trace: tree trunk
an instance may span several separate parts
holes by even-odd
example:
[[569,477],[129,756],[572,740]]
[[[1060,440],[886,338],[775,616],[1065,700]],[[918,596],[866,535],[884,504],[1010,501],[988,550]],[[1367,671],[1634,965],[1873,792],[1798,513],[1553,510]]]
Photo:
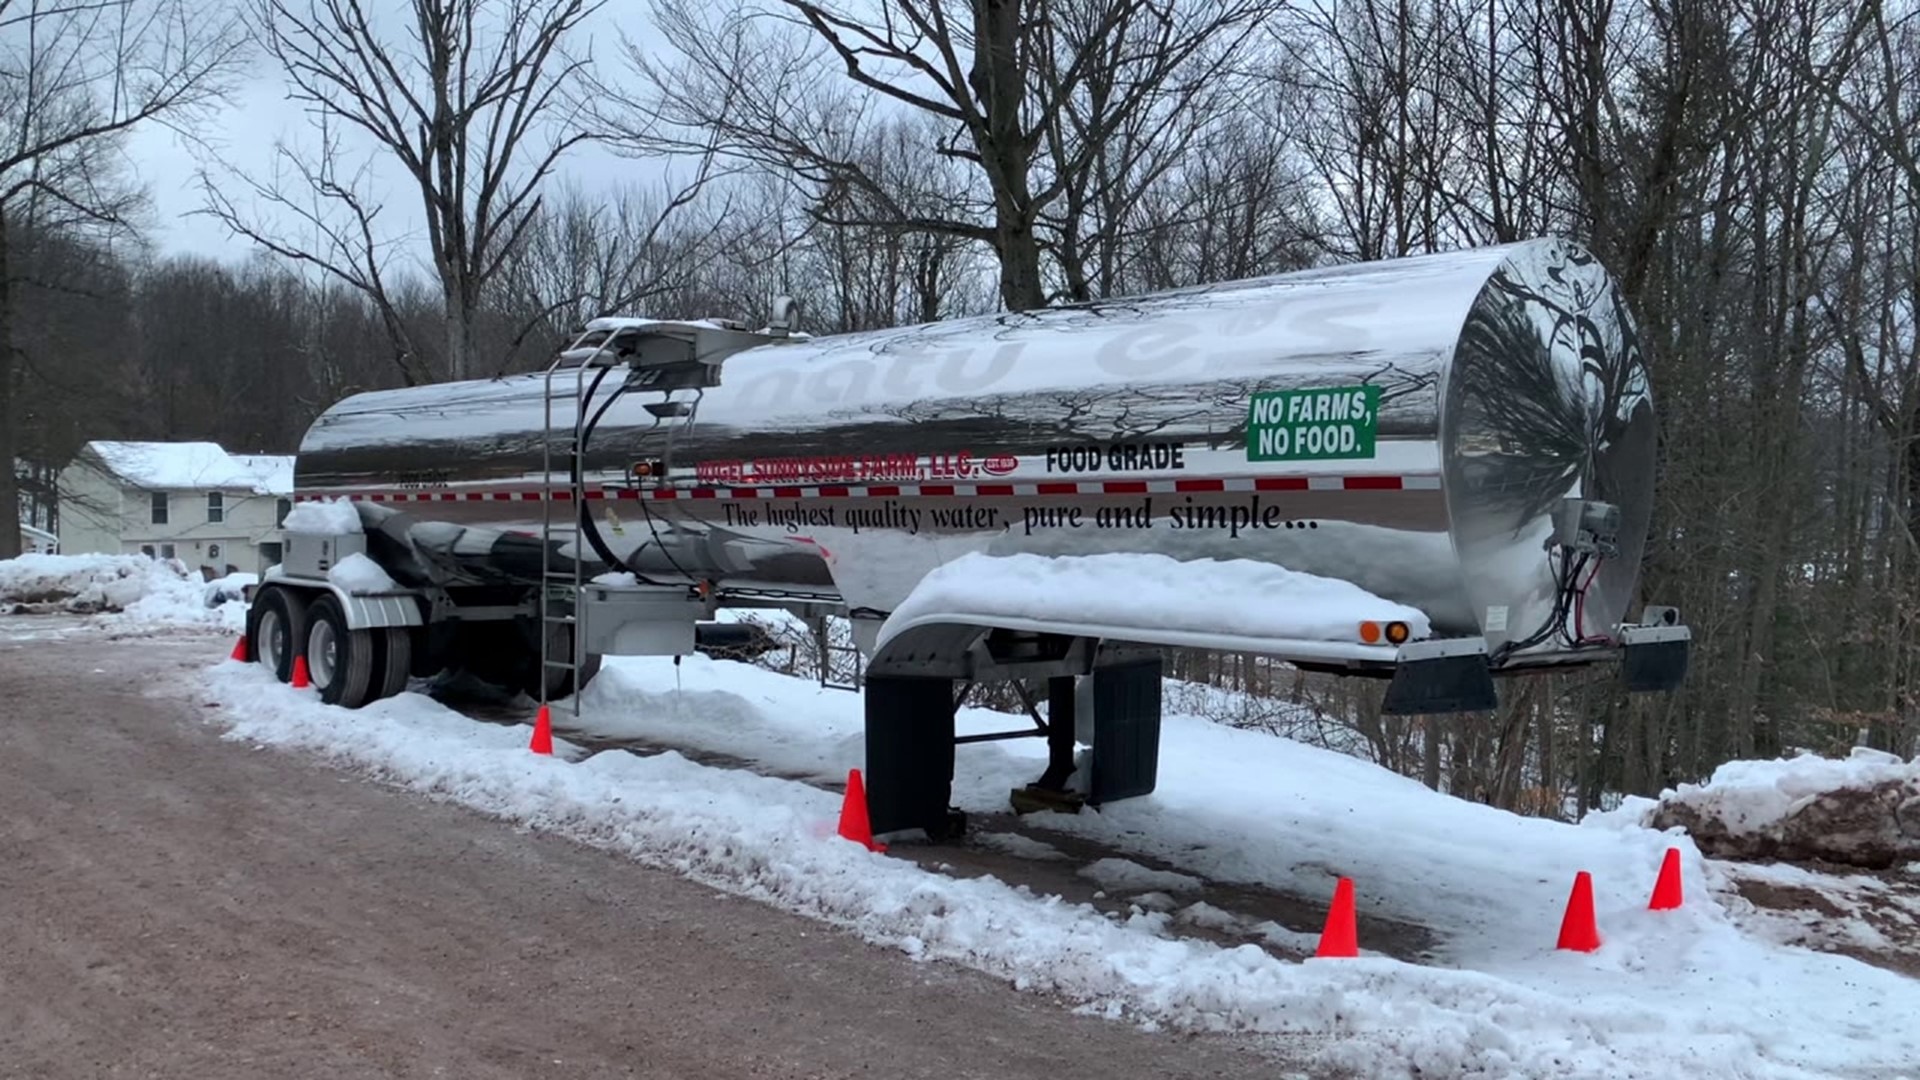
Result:
[[[1902,729],[1911,724],[1915,709],[1915,693],[1912,681],[1912,641],[1916,630],[1914,613],[1920,606],[1920,596],[1896,606],[1892,690],[1892,715],[1887,723],[1876,725],[1870,730],[1869,745],[1876,749],[1891,751],[1901,742]],[[1920,536],[1920,437],[1908,434],[1902,454],[1903,476],[1907,530],[1910,536]],[[1920,431],[1920,408],[1909,412],[1904,426],[1909,433]],[[1919,574],[1907,583],[1911,589],[1913,580],[1920,580]]]
[[1045,306],[1045,294],[1041,276],[1039,241],[1034,229],[1034,206],[1029,174],[1032,155],[1025,130],[1026,72],[1021,52],[1024,19],[1022,0],[983,0],[974,6],[976,47],[969,80],[983,115],[974,122],[973,137],[994,195],[995,211],[994,247],[999,258],[1002,302],[1009,311],[1027,311]]
[[1436,715],[1428,715],[1423,718],[1422,732],[1423,752],[1422,781],[1430,790],[1440,791],[1441,763],[1440,747],[1442,718]]
[[1011,311],[1035,310],[1045,306],[1045,292],[1041,274],[1039,244],[1031,224],[1024,220],[1024,214],[1003,212],[996,228],[996,246],[999,250],[1001,298],[1006,308]]
[[450,283],[445,292],[445,321],[447,376],[450,380],[459,381],[474,377],[474,356],[473,328],[474,306],[466,301],[457,285]]
[[0,560],[20,555],[22,549],[18,517],[19,497],[15,462],[17,455],[16,437],[18,429],[15,416],[15,389],[19,364],[13,336],[11,272],[7,226],[4,207],[0,207]]

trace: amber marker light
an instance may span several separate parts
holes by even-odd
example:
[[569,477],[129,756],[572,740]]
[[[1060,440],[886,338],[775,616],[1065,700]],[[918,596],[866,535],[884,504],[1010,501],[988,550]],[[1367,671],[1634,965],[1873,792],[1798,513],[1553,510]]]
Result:
[[1376,644],[1381,640],[1382,632],[1380,624],[1372,621],[1362,621],[1359,630],[1361,640],[1368,644]]
[[1385,635],[1388,642],[1395,645],[1403,644],[1410,638],[1410,627],[1404,622],[1394,621],[1387,624],[1385,630]]

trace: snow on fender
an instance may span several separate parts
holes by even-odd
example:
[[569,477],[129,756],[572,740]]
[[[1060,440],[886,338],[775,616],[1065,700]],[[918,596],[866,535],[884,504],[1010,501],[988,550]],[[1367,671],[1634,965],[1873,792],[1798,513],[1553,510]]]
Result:
[[1181,560],[1157,553],[1116,553],[1054,557],[1032,554],[997,556],[972,553],[931,571],[883,625],[879,637],[881,646],[915,626],[938,622],[1091,629],[1137,641],[1232,648],[1253,641],[1324,644],[1329,652],[1349,650],[1360,641],[1361,623],[1405,623],[1411,641],[1431,634],[1428,616],[1416,608],[1382,598],[1350,582],[1304,573],[1255,560]]

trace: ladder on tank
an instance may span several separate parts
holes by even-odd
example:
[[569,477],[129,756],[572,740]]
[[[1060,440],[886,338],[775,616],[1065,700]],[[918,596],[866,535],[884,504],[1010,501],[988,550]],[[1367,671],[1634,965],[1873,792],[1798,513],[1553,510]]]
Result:
[[[590,395],[588,375],[604,348],[574,365],[571,422],[565,429],[564,483],[556,483],[554,448],[557,434],[554,413],[555,376],[567,366],[567,356],[558,357],[547,369],[544,382],[541,566],[539,606],[540,668],[536,681],[541,706],[548,708],[553,672],[564,671],[572,693],[566,695],[566,705],[575,730],[579,729],[581,674],[586,660],[586,608],[580,601],[583,589],[584,535],[580,519],[586,513],[585,464],[581,457]],[[556,503],[566,504],[569,529],[556,535]],[[561,540],[571,539],[573,553],[564,566],[555,566]],[[560,636],[568,645],[566,657],[554,657],[555,636]]]

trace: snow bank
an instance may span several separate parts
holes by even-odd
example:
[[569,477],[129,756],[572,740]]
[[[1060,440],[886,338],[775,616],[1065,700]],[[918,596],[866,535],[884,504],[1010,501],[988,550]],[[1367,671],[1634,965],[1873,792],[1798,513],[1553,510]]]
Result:
[[1910,763],[1893,754],[1858,746],[1845,758],[1828,758],[1808,753],[1788,759],[1727,762],[1716,769],[1705,784],[1683,784],[1661,796],[1661,803],[1691,805],[1709,810],[1733,832],[1750,833],[1773,827],[1818,796],[1844,789],[1863,789],[1889,782],[1920,782],[1920,758]]
[[103,616],[104,625],[115,631],[164,631],[174,629],[194,629],[238,633],[245,629],[247,604],[242,599],[227,599],[210,606],[205,585],[196,578],[181,579],[155,576],[148,591],[117,614]]
[[329,582],[353,594],[368,594],[395,591],[401,587],[376,563],[364,554],[357,552],[337,561],[328,572]]
[[[155,629],[178,626],[237,630],[244,625],[244,604],[221,599],[213,583],[203,582],[177,561],[157,560],[141,555],[27,555],[0,562],[0,609],[18,605],[30,611],[53,611],[106,615],[115,629]],[[230,575],[221,582],[252,575]]]
[[82,612],[118,610],[146,593],[153,575],[167,571],[162,564],[143,556],[29,554],[0,562],[0,604],[45,605],[67,611]]
[[208,607],[214,607],[229,601],[243,601],[245,597],[245,589],[258,584],[260,575],[244,572],[235,572],[207,582],[203,588],[203,596]]
[[1920,759],[1910,762],[1884,752],[1857,746],[1847,758],[1837,759],[1808,754],[1780,760],[1730,762],[1718,767],[1705,784],[1685,784],[1664,793],[1646,818],[1654,827],[1683,827],[1706,851],[1737,858],[1815,859],[1883,869],[1920,856]]
[[893,613],[880,632],[883,641],[922,616],[951,614],[1129,627],[1146,625],[1166,631],[1276,639],[1357,642],[1360,621],[1407,622],[1416,640],[1430,634],[1429,619],[1419,610],[1381,598],[1348,582],[1288,570],[1273,564],[1249,560],[1178,560],[1161,554],[1127,553],[1052,557],[1030,554],[995,556],[971,553],[935,569]]
[[282,527],[285,531],[327,535],[345,535],[363,532],[358,511],[350,500],[342,498],[333,500],[304,501],[295,505],[284,520]]
[[[1379,958],[1289,963],[1250,943],[1229,948],[1169,933],[1177,920],[1256,931],[1298,953],[1312,947],[1298,932],[1178,900],[1185,912],[1113,917],[987,877],[957,880],[831,838],[839,799],[809,783],[698,765],[672,752],[647,757],[603,752],[574,764],[525,752],[528,730],[471,722],[416,694],[352,712],[324,707],[248,665],[220,664],[209,684],[236,738],[318,751],[412,789],[612,850],[843,928],[914,957],[949,960],[1102,1013],[1192,1031],[1277,1033],[1319,1050],[1326,1066],[1368,1076],[1727,1077],[1898,1076],[1920,1057],[1920,992],[1912,981],[1849,959],[1781,947],[1744,934],[1713,901],[1699,857],[1685,841],[1637,827],[1583,828],[1524,818],[1443,796],[1360,761],[1192,718],[1167,718],[1157,793],[1081,815],[1033,815],[1023,825],[1080,834],[1214,880],[1271,884],[1298,896],[1328,896],[1338,873],[1358,881],[1362,948],[1372,919],[1386,916],[1430,925],[1446,943],[1437,968]],[[585,696],[597,729],[734,754],[771,771],[841,778],[860,758],[860,699],[743,665],[692,656],[676,667],[668,659],[612,660]],[[1036,776],[1045,746],[998,742],[962,748],[953,798],[963,809],[1004,811],[1007,790]],[[1551,949],[1574,870],[1594,871],[1605,947],[1589,957]],[[1688,908],[1648,913],[1645,897],[1666,845],[1687,851]],[[963,710],[963,732],[1017,725],[1005,715]],[[1163,884],[1115,861],[1097,871],[1130,884]]]

